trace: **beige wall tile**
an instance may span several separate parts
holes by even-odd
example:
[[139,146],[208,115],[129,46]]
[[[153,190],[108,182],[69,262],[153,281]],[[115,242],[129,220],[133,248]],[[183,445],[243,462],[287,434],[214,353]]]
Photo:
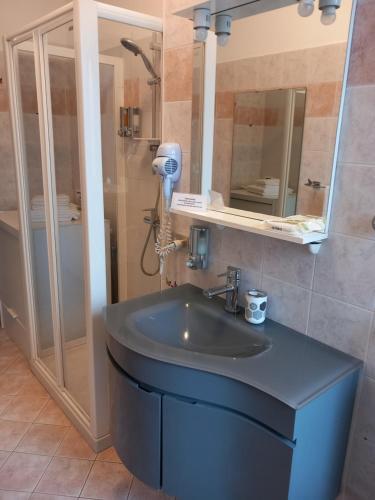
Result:
[[307,248],[297,245],[279,240],[274,240],[270,238],[264,238],[263,271],[267,276],[274,278],[307,288],[311,288],[314,269],[315,257],[309,253]]
[[331,117],[337,115],[336,102],[337,82],[327,82],[329,83],[308,84],[306,111],[306,116],[311,117]]
[[164,50],[178,47],[189,44],[193,43],[193,25],[190,20],[173,15],[167,13],[164,18],[164,23],[163,42]]
[[367,353],[366,364],[366,374],[373,379],[375,379],[375,316],[374,319],[372,330],[370,335],[370,339]]
[[294,329],[302,333],[306,333],[311,292],[309,290],[274,279],[264,274],[262,278],[261,288],[268,294],[268,302],[267,317],[284,325]]
[[374,286],[375,278],[375,242],[367,240],[331,233],[329,238],[323,245],[320,252],[317,257],[316,268],[314,279],[314,290],[328,296],[371,310],[375,308],[375,290]]
[[320,295],[313,293],[310,314],[308,330],[308,334],[312,337],[322,342],[361,359],[365,358],[372,320],[372,312]]
[[164,101],[190,101],[192,98],[192,86],[193,64],[193,46],[191,45],[190,45],[176,49],[169,49],[164,52]]
[[191,101],[181,101],[177,102],[164,102],[163,125],[163,142],[176,142],[180,144],[183,152],[189,152],[191,148],[191,121],[192,105]]
[[375,39],[374,35],[375,29],[375,3],[371,0],[360,0],[358,4],[354,30],[354,36],[351,54],[349,77],[349,85],[360,85],[375,84],[375,62],[373,55],[375,48]]
[[351,163],[366,163],[375,164],[375,149],[373,146],[375,142],[375,114],[373,111],[375,108],[375,85],[371,86],[366,86],[349,88],[346,96],[343,123],[342,136],[340,144],[340,158],[342,162]]
[[366,166],[342,164],[338,166],[338,174],[336,180],[335,190],[334,207],[332,226],[333,231],[363,238],[375,239],[375,232],[372,226],[372,220],[375,214],[373,203],[374,197],[375,175],[375,166]]

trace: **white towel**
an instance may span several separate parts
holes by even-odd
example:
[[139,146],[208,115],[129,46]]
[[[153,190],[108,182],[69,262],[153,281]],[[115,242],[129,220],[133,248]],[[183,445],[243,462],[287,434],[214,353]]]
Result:
[[261,186],[279,186],[280,182],[280,179],[276,178],[266,177],[264,178],[260,178],[256,180],[255,184]]
[[[58,212],[57,216],[58,222],[69,222],[73,220],[79,220],[81,215],[78,209],[77,205],[71,203],[66,206],[58,206]],[[32,222],[44,223],[46,218],[44,205],[39,207],[31,209],[31,218]]]
[[[70,198],[69,195],[63,194],[57,194],[56,198],[56,202],[59,207],[65,206],[68,207],[70,202]],[[37,195],[32,198],[31,203],[31,207],[36,209],[37,208],[44,207],[44,199],[43,195]]]

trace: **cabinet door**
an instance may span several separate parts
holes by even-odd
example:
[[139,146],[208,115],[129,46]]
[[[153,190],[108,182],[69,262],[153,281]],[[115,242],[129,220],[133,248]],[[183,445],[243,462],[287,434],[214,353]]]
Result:
[[287,500],[293,448],[293,444],[252,421],[228,410],[198,403],[191,403],[167,396],[163,398],[163,490],[181,500]]
[[161,397],[158,393],[147,392],[129,378],[111,360],[110,367],[110,394],[111,416],[111,433],[114,446],[124,464],[137,478],[154,488],[160,488],[160,469],[161,401]]

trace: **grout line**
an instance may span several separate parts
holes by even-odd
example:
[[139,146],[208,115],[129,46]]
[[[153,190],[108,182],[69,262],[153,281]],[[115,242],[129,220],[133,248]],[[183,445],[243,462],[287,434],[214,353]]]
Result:
[[86,485],[93,468],[95,463],[95,460],[93,460],[89,462],[91,462],[91,465],[89,469],[83,484],[81,488],[77,497],[80,498],[83,491]]
[[129,499],[131,491],[133,486],[134,480],[134,475],[132,475],[132,478],[129,489],[126,499],[127,500]]
[[47,464],[35,486],[31,494],[35,492],[43,477],[44,477],[46,472],[50,465],[54,457],[49,457],[50,459]]

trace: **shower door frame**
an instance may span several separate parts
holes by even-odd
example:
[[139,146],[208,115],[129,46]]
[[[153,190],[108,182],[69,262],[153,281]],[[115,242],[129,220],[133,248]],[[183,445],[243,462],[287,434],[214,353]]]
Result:
[[[31,365],[33,370],[96,450],[110,445],[109,426],[108,374],[104,326],[102,312],[107,302],[104,213],[101,139],[98,20],[104,19],[163,33],[163,19],[90,0],[75,0],[37,20],[5,38],[4,42],[9,83],[9,97],[16,170],[22,254],[24,266],[29,328],[31,340]],[[45,34],[73,20],[76,77],[78,133],[80,175],[83,206],[82,228],[83,232],[85,307],[86,334],[89,354],[89,374],[90,416],[86,414],[65,388],[62,361],[63,351],[60,320],[60,295],[57,224],[55,215],[57,208],[54,187],[54,160],[52,122],[48,66],[48,49],[43,39]],[[57,365],[56,379],[50,374],[38,357],[37,344],[37,327],[34,288],[26,159],[24,147],[22,108],[20,100],[16,45],[33,39],[37,92],[44,194],[46,205],[46,223],[53,326]]]

